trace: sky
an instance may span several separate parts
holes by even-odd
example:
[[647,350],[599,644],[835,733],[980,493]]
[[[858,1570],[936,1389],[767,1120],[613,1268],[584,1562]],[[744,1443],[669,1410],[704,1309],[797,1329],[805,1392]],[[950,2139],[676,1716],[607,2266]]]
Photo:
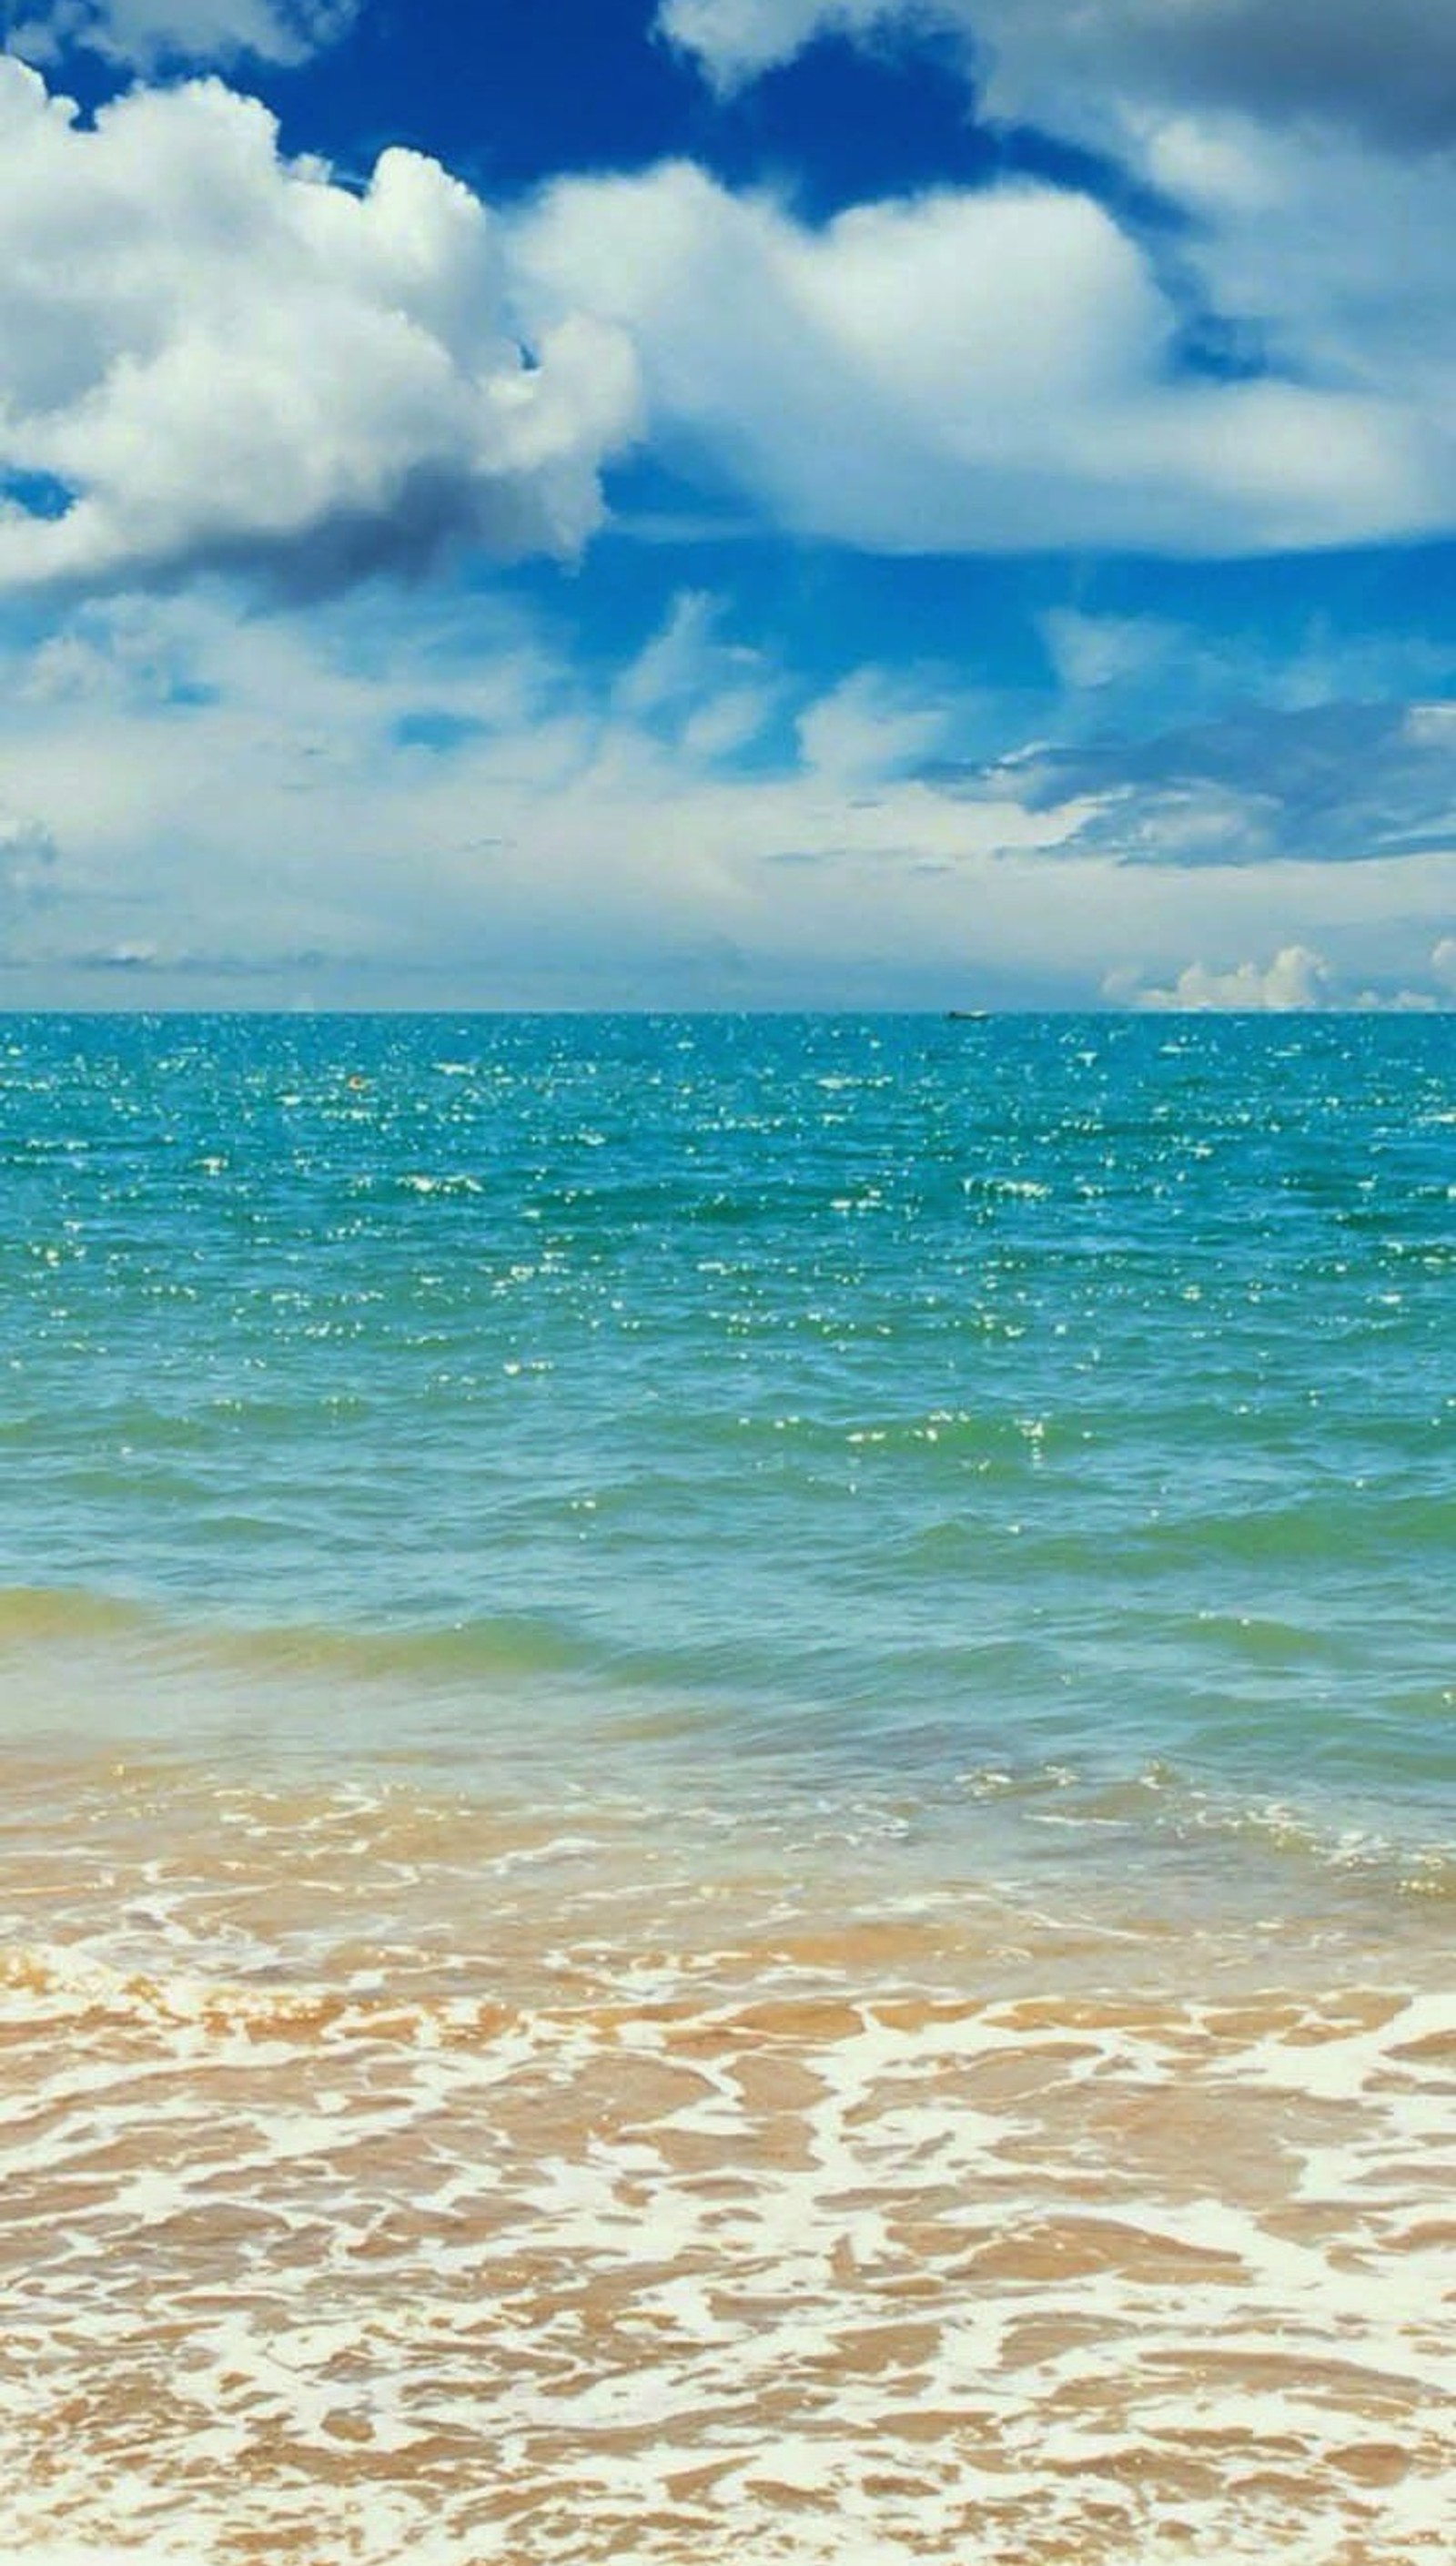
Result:
[[1456,1002],[1456,40],[1447,0],[0,0],[0,1007],[815,1007],[1453,1008]]

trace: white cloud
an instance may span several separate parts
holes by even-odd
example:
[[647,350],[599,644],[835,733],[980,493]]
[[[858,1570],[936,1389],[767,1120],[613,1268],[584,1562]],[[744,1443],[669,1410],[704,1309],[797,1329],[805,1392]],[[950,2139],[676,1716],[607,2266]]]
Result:
[[1196,218],[1198,233],[1183,250],[1232,315],[1300,332],[1304,364],[1353,365],[1353,381],[1380,371],[1395,331],[1407,341],[1407,356],[1434,352],[1430,323],[1443,322],[1447,363],[1455,292],[1447,248],[1456,211],[1456,174],[1448,152],[1424,146],[1456,139],[1456,12],[1447,0],[1388,0],[1379,11],[1352,0],[668,0],[662,23],[722,79],[750,77],[830,29],[873,41],[946,29],[961,37],[981,116],[1043,128],[1121,158]]
[[1042,620],[1043,637],[1059,683],[1070,692],[1104,691],[1130,686],[1141,693],[1149,679],[1171,660],[1186,661],[1194,638],[1175,625],[1151,616],[1125,617],[1090,613],[1072,606],[1050,610]]
[[1417,748],[1428,748],[1456,755],[1456,700],[1438,700],[1412,704],[1407,709],[1402,726],[1404,737]]
[[20,814],[0,803],[0,926],[9,925],[14,919],[44,905],[52,893],[57,851],[49,831],[37,820]]
[[872,783],[919,765],[943,745],[953,715],[950,703],[920,695],[910,677],[889,678],[882,669],[857,668],[808,705],[797,718],[797,733],[804,762],[813,772],[846,784]]
[[1323,954],[1297,943],[1282,947],[1268,962],[1246,959],[1224,968],[1210,968],[1199,960],[1186,965],[1170,985],[1148,985],[1126,969],[1107,974],[1102,993],[1119,1003],[1154,1012],[1431,1012],[1441,1003],[1434,990],[1400,986],[1383,988],[1357,987],[1341,980]]
[[27,11],[23,0],[11,13],[8,44],[23,60],[50,65],[74,47],[89,50],[119,64],[146,71],[166,62],[227,63],[245,56],[283,65],[295,64],[341,35],[356,14],[357,0],[40,0]]
[[[183,595],[115,599],[71,612],[46,643],[0,657],[0,765],[9,802],[53,848],[7,921],[7,993],[34,1003],[103,1003],[121,968],[137,1003],[226,1003],[230,992],[281,1004],[305,989],[336,1003],[1094,1003],[1115,963],[1137,956],[1121,998],[1176,988],[1191,955],[1224,977],[1246,956],[1302,948],[1328,964],[1335,998],[1441,987],[1438,949],[1456,910],[1456,849],[1344,861],[1196,861],[1198,848],[1137,864],[1101,817],[1137,815],[1136,796],[1013,755],[967,784],[950,768],[902,768],[917,710],[928,737],[957,710],[932,674],[919,704],[905,675],[867,666],[831,690],[730,641],[728,612],[685,597],[645,647],[616,671],[581,666],[548,627],[503,604],[377,590],[329,608],[242,621],[206,586]],[[725,664],[784,717],[744,768],[725,758],[720,719]]]
[[1192,773],[1184,779],[1114,786],[1099,800],[1079,836],[1084,851],[1095,847],[1117,855],[1121,861],[1181,866],[1266,863],[1281,854],[1280,827],[1285,815],[1277,795],[1261,792],[1253,780],[1235,786]]
[[635,385],[629,350],[611,325],[564,309],[527,358],[506,325],[500,243],[488,209],[428,158],[386,150],[364,194],[350,193],[318,162],[281,160],[270,114],[213,81],[131,94],[102,111],[90,131],[19,63],[0,57],[0,471],[18,494],[0,506],[0,585],[156,579],[207,562],[252,567],[288,590],[325,591],[376,570],[414,571],[451,543],[475,542],[501,555],[575,551],[600,521],[599,466],[633,424]]
[[[1314,540],[1291,519],[1285,535],[1252,524],[1245,448],[1267,439],[1269,484],[1312,470],[1325,482],[1308,518],[1331,509],[1332,540],[1361,540],[1356,518],[1373,501],[1368,534],[1396,531],[1375,495],[1387,470],[1402,482],[1413,519],[1449,524],[1456,511],[1456,155],[1435,145],[1456,138],[1456,11],[1447,0],[1393,0],[1381,10],[1341,0],[668,0],[662,23],[723,82],[748,77],[830,29],[870,42],[909,41],[926,32],[959,37],[981,118],[1040,128],[1119,162],[1183,217],[1154,241],[1159,270],[1192,326],[1191,344],[1235,351],[1249,396],[1138,403],[1136,427],[1159,426],[1157,473],[1178,433],[1200,449],[1231,439],[1229,489],[1202,475],[1209,508],[1232,507],[1230,543]],[[1128,421],[1097,421],[1118,468],[1132,476],[1150,469]],[[1323,460],[1322,402],[1338,448]],[[1349,510],[1344,537],[1332,524],[1341,505]],[[1183,453],[1188,482],[1198,478],[1193,451]]]
[[696,57],[708,77],[722,89],[731,89],[794,56],[823,34],[866,35],[894,16],[899,0],[661,0],[656,24],[669,39]]
[[1251,323],[1270,363],[1301,371],[1312,381],[1380,387],[1432,423],[1451,451],[1450,421],[1456,396],[1456,275],[1448,248],[1456,223],[1456,160],[1448,153],[1402,159],[1347,137],[1307,130],[1277,133],[1246,119],[1205,115],[1150,122],[1136,137],[1141,167],[1191,218],[1182,249],[1186,272],[1211,309]]
[[1105,130],[1111,97],[1142,109],[1181,105],[1248,112],[1272,121],[1314,119],[1420,148],[1456,133],[1456,19],[1447,0],[1385,0],[1378,12],[1360,0],[663,0],[658,21],[669,36],[698,56],[711,77],[726,87],[750,79],[826,33],[872,39],[934,30],[963,40],[989,116],[1047,124],[1058,130]]
[[774,714],[779,688],[760,650],[724,637],[724,601],[705,591],[686,591],[677,595],[661,627],[616,678],[610,693],[612,712],[675,744],[691,764],[711,766],[748,750]]
[[126,951],[132,989],[225,997],[232,979],[285,998],[303,966],[335,995],[507,1002],[551,998],[831,996],[957,988],[976,951],[1007,966],[1019,941],[996,878],[1004,843],[1055,844],[1063,823],[989,801],[970,812],[911,777],[851,804],[838,782],[786,763],[744,776],[721,768],[715,650],[708,646],[696,695],[679,667],[668,687],[587,679],[499,609],[444,640],[427,597],[403,601],[391,632],[381,597],[313,616],[238,623],[205,591],[187,599],[125,600],[84,611],[40,652],[12,660],[0,698],[0,755],[29,808],[45,811],[61,848],[54,905],[27,930],[28,987],[73,1003]]
[[1090,195],[1027,182],[854,207],[819,231],[678,163],[630,177],[568,180],[505,220],[425,157],[387,150],[361,195],[314,161],[283,161],[268,112],[213,82],[129,94],[85,128],[14,59],[0,61],[0,586],[167,580],[205,564],[246,568],[287,593],[323,594],[377,571],[418,572],[451,546],[573,554],[601,522],[600,466],[643,423],[669,457],[788,531],[886,551],[1129,547],[1194,556],[1419,536],[1456,516],[1456,333],[1439,327],[1454,290],[1441,247],[1456,229],[1456,170],[1444,175],[1450,223],[1416,223],[1403,164],[1363,162],[1364,246],[1344,256],[1351,155],[1304,144],[1274,163],[1256,132],[1211,171],[1170,125],[1145,138],[1148,157],[1185,155],[1180,184],[1208,217],[1184,255],[1212,304],[1261,311],[1283,370],[1244,382],[1188,374],[1178,353],[1185,314],[1146,249]]
[[1146,1011],[1302,1011],[1332,1005],[1333,982],[1328,963],[1322,955],[1296,943],[1281,949],[1267,964],[1247,959],[1225,969],[1210,969],[1201,962],[1188,963],[1170,986],[1139,985],[1131,975],[1112,973],[1104,984],[1105,992]]
[[788,530],[889,551],[1118,546],[1208,555],[1415,534],[1456,511],[1456,453],[1442,419],[1375,390],[1274,379],[1228,382],[1178,376],[1176,312],[1139,245],[1090,196],[1028,183],[859,206],[813,231],[765,199],[739,199],[690,164],[666,164],[637,177],[563,181],[519,224],[512,250],[533,297],[564,312],[585,307],[625,328],[639,353],[655,436],[750,496]]

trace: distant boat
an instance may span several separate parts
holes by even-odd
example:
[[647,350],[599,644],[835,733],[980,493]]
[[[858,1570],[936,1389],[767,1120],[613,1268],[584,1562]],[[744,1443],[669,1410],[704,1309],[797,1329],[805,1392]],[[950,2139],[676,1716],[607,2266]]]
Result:
[[967,1009],[951,1008],[946,1011],[946,1020],[956,1022],[983,1021],[988,1017],[989,1009]]

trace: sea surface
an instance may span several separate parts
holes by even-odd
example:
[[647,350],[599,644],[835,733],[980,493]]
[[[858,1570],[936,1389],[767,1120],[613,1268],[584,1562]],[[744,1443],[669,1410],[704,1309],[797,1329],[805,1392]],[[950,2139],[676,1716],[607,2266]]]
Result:
[[1196,2560],[1434,2566],[1456,2551],[1456,1018],[54,1017],[8,1016],[0,1043],[0,2555],[36,2566],[1054,2566]]

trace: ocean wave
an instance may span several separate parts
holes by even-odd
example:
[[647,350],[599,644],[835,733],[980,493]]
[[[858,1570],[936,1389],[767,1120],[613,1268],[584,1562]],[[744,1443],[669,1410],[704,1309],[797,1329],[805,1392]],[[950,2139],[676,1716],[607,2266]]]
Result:
[[1456,2373],[1439,2315],[1450,2237],[1431,2187],[1431,2146],[1448,2122],[1456,2017],[1444,1995],[1272,1983],[1203,1996],[1035,1984],[1021,1996],[927,1991],[869,1947],[829,1917],[779,1953],[709,1950],[698,1982],[598,1937],[583,1982],[527,2006],[494,1998],[483,1953],[471,1987],[266,1985],[128,1972],[54,1946],[13,1953],[1,1981],[11,2027],[0,2089],[0,2165],[9,2230],[25,2247],[6,2319],[17,2362],[0,2404],[0,2534],[31,2553],[108,2548],[154,2561],[259,2553],[318,2566],[414,2561],[771,2556],[792,2565],[922,2556],[1125,2566],[1128,2558],[1429,2554],[1454,2524],[1447,2426]]
[[334,1673],[367,1681],[412,1676],[445,1680],[460,1674],[503,1675],[569,1672],[591,1663],[592,1652],[543,1619],[506,1615],[459,1623],[387,1629],[289,1622],[272,1625],[180,1620],[156,1604],[82,1588],[0,1588],[0,1647],[110,1640],[194,1670],[203,1661],[222,1670],[268,1678]]

